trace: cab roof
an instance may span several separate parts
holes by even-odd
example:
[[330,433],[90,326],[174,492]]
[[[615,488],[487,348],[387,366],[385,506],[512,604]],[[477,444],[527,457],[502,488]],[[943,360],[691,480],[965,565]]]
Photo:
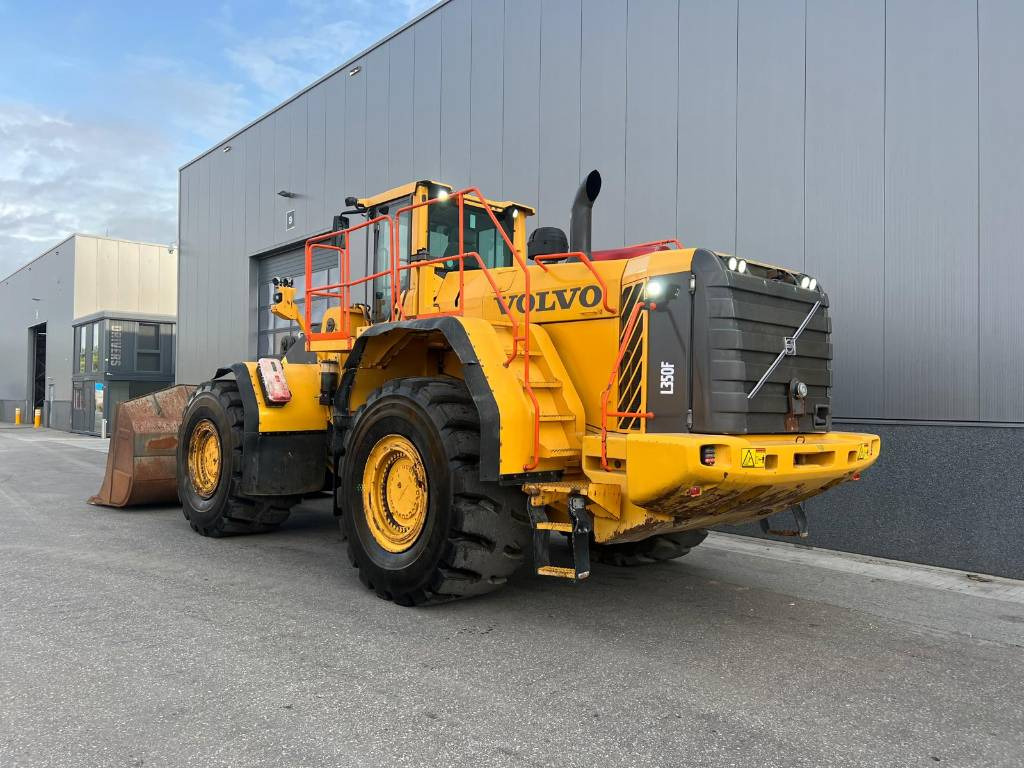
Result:
[[[369,208],[403,197],[411,196],[419,185],[428,185],[443,188],[450,192],[454,191],[453,187],[445,183],[429,180],[421,180],[401,185],[375,195],[358,199],[359,204]],[[533,207],[514,201],[500,201],[488,199],[486,201],[492,206],[503,210],[512,207],[517,208],[528,216],[535,215],[536,211]],[[470,200],[476,199],[470,196]]]

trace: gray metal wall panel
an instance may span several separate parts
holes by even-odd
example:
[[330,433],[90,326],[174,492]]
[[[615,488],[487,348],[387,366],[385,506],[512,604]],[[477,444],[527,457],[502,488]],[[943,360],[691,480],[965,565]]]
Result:
[[414,50],[414,30],[409,29],[388,42],[390,58],[388,128],[388,188],[411,181],[413,176],[413,144],[414,124],[413,120]]
[[247,163],[246,158],[249,142],[247,136],[239,136],[229,156],[233,167],[233,184],[230,192],[231,238],[225,245],[225,258],[221,258],[226,298],[220,315],[223,332],[218,335],[222,341],[218,347],[218,358],[222,360],[239,356],[233,351],[247,349],[249,323],[238,320],[249,309],[249,288],[245,241],[247,197]]
[[271,247],[274,242],[274,223],[277,219],[276,214],[276,193],[281,188],[275,186],[275,137],[277,129],[278,113],[274,113],[255,127],[259,140],[260,189],[258,205],[258,217],[255,228],[258,234],[255,246],[256,249]]
[[592,168],[580,169],[581,126],[580,117],[582,12],[580,0],[543,0],[541,39],[540,112],[540,163],[537,225],[563,227],[568,233],[569,215],[573,196],[581,180],[581,170],[588,173]]
[[625,236],[625,156],[627,103],[626,70],[622,63],[626,60],[626,4],[618,0],[588,0],[583,4],[580,107],[581,115],[581,168],[601,170],[603,180],[602,193],[594,208],[593,227],[593,240],[596,249],[622,246]]
[[442,12],[435,12],[424,18],[414,27],[415,39],[414,92],[413,97],[415,128],[412,134],[413,148],[413,176],[419,179],[441,180],[440,154],[441,150],[441,86],[442,34]]
[[[180,170],[178,182],[178,208],[179,212],[178,229],[178,253],[179,257],[177,262],[178,308],[179,324],[183,312],[188,310],[189,303],[205,298],[191,291],[188,276],[188,272],[194,247],[189,232],[193,218],[190,211],[190,186],[192,176],[197,166],[194,164]],[[183,366],[188,364],[192,358],[192,354],[184,354],[180,346],[176,350],[176,371],[180,372]],[[182,289],[189,285],[188,291]]]
[[[257,249],[259,242],[261,187],[261,168],[260,164],[261,144],[261,133],[258,125],[244,133],[245,199],[245,215],[246,225],[243,235],[243,248],[246,253],[250,253]],[[195,166],[190,166],[187,170],[191,171]],[[179,303],[182,299],[179,290]],[[236,143],[233,139],[232,146]]]
[[818,278],[831,297],[834,353],[833,411],[840,416],[869,418],[883,412],[884,292],[881,285],[885,269],[883,202],[884,182],[885,0],[823,0],[808,5],[807,34],[806,199],[806,271]]
[[674,234],[686,245],[734,252],[736,245],[736,52],[737,0],[688,0],[681,5],[679,23],[679,75],[677,197],[677,219]]
[[290,136],[286,157],[289,164],[288,183],[287,189],[298,195],[293,198],[281,198],[284,211],[295,210],[295,228],[287,231],[284,212],[276,225],[280,234],[280,242],[287,242],[309,231],[309,207],[311,200],[307,175],[308,119],[308,102],[311,94],[307,93],[288,106]]
[[1021,32],[1024,28],[1024,5],[1017,0],[982,0],[979,11],[980,85],[980,256],[978,265],[980,278],[980,418],[987,420],[1024,422],[1024,305],[1024,275],[1021,256],[1024,239],[1024,64],[1024,47],[1021,43]]
[[885,324],[885,416],[891,418],[952,419],[973,420],[979,417],[978,376],[978,108],[976,4],[967,0],[950,1],[938,6],[927,0],[888,0],[886,33]]
[[639,242],[674,236],[676,227],[676,183],[672,172],[665,173],[666,168],[675,169],[677,156],[678,48],[678,21],[679,3],[671,0],[636,0],[628,4],[626,31],[626,63],[628,96],[626,118],[626,163],[625,238],[627,242]]
[[390,42],[370,52],[367,56],[363,72],[355,77],[364,77],[366,84],[366,94],[365,175],[364,194],[368,195],[389,189],[388,163],[389,165],[388,120],[389,109],[388,96],[390,80],[390,61],[389,56]]
[[286,210],[298,209],[297,198],[285,198],[275,193],[283,190],[294,191],[292,181],[294,170],[292,164],[291,141],[292,131],[295,118],[295,101],[278,110],[270,149],[274,159],[274,177],[273,192],[274,210],[269,243],[276,246],[284,242],[286,233],[284,223]]
[[297,229],[301,226],[302,231],[308,235],[322,230],[325,220],[328,221],[335,208],[327,209],[325,205],[326,137],[326,84],[321,84],[307,93],[303,99],[306,103],[306,143],[304,185],[300,191],[303,196],[304,217],[302,221],[297,223]]
[[[323,86],[325,93],[325,177],[324,181],[325,225],[329,225],[331,216],[344,208],[344,197],[354,193],[349,186],[350,179],[346,167],[346,85],[351,78],[345,73],[340,73],[326,80]],[[249,249],[247,253],[252,253],[254,249]]]
[[206,361],[212,360],[211,345],[212,337],[210,319],[210,308],[218,302],[215,296],[216,287],[210,280],[210,262],[216,255],[211,220],[220,213],[214,209],[211,181],[212,162],[203,162],[199,168],[197,189],[199,196],[197,202],[198,211],[194,271],[195,290],[204,297],[192,309],[197,332],[193,334],[192,343],[201,370],[208,368]]
[[474,0],[472,4],[471,23],[471,66],[470,93],[471,105],[470,166],[471,182],[485,194],[493,194],[486,191],[501,189],[501,149],[503,130],[503,55],[504,29],[504,0]]
[[454,0],[441,9],[443,33],[441,91],[441,136],[440,167],[442,180],[459,188],[470,182],[471,97],[470,76],[471,50],[471,0]]
[[368,194],[366,183],[367,149],[366,143],[367,133],[366,110],[367,86],[366,68],[367,63],[365,58],[352,66],[362,66],[362,71],[354,76],[346,76],[344,119],[345,141],[345,184],[343,190],[344,195],[353,195],[360,196]]
[[234,151],[227,153],[221,152],[213,154],[211,166],[211,193],[216,205],[217,215],[212,218],[213,240],[212,258],[207,261],[207,276],[210,286],[218,286],[219,300],[208,304],[208,328],[224,329],[228,332],[209,333],[208,355],[212,357],[220,354],[222,347],[227,347],[228,338],[233,335],[228,327],[228,307],[233,286],[230,271],[235,262],[235,250],[231,245],[233,220],[232,215],[232,198],[234,183]]
[[541,0],[523,0],[519,2],[506,4],[505,12],[504,65],[504,117],[507,128],[502,134],[502,182],[501,197],[536,206],[538,192],[538,158],[540,154],[540,116],[538,108],[539,101],[541,49],[540,42]]
[[804,0],[783,0],[767,3],[757,0],[741,0],[738,13],[737,220],[736,253],[750,259],[799,268],[803,266],[804,47]]

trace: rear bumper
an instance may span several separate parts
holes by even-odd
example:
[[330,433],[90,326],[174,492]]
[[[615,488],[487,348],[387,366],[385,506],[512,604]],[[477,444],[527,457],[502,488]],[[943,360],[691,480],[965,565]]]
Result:
[[[878,459],[881,441],[876,435],[833,432],[820,434],[741,436],[678,434],[628,434],[624,441],[625,489],[629,502],[654,514],[669,516],[680,522],[710,517],[710,522],[739,522],[780,511],[843,482],[855,479]],[[715,446],[714,466],[705,466],[700,459],[701,446]]]

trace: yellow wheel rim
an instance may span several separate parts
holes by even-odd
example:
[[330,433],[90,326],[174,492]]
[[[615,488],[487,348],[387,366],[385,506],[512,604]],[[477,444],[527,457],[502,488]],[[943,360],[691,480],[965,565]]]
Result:
[[190,480],[197,494],[204,499],[212,497],[219,484],[221,465],[221,451],[219,435],[214,424],[205,418],[196,425],[189,440],[188,455],[188,468]]
[[405,437],[392,434],[379,440],[368,456],[363,473],[362,495],[364,512],[369,529],[375,540],[384,550],[394,553],[404,552],[413,545],[422,531],[426,520],[428,504],[428,488],[425,467],[415,446]]

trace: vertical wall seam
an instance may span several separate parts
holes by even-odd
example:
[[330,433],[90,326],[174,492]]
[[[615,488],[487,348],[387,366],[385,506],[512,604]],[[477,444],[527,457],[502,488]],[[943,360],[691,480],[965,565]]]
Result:
[[803,271],[808,272],[807,243],[807,228],[806,224],[807,212],[806,202],[807,198],[807,87],[808,70],[807,66],[808,36],[808,7],[807,0],[804,0],[804,31],[803,84],[803,111],[802,134],[802,253]]
[[740,116],[739,112],[740,96],[739,82],[740,66],[740,0],[736,0],[736,26],[735,49],[735,91],[734,95],[735,101],[734,128],[734,237],[733,252],[739,256],[738,229],[738,201],[739,165],[738,160],[739,126]]
[[882,94],[883,98],[882,111],[882,170],[882,334],[882,387],[881,418],[888,417],[888,392],[887,377],[888,371],[886,343],[887,287],[888,274],[887,269],[887,153],[888,146],[887,127],[887,86],[888,80],[887,57],[888,52],[887,35],[888,16],[887,11],[887,0],[883,0],[883,73]]
[[[674,187],[675,197],[673,209],[673,225],[674,231],[671,236],[678,238],[680,231],[680,176],[679,172],[680,150],[679,130],[680,126],[680,112],[682,76],[680,70],[681,58],[681,30],[683,14],[681,4],[676,4],[677,15],[675,40],[676,48],[676,61],[675,65],[676,81],[675,95],[676,99],[675,124],[675,161],[674,166],[676,174],[676,183]],[[658,237],[658,233],[654,233],[654,237]]]
[[577,179],[582,179],[583,173],[582,153],[583,133],[582,86],[583,74],[583,2],[581,0],[579,7],[580,11],[579,20],[579,34],[578,79],[577,83],[578,87],[577,99],[578,113],[578,150]]
[[626,0],[626,53],[624,57],[626,61],[624,68],[626,97],[623,102],[626,108],[623,118],[623,208],[622,212],[623,218],[623,240],[622,245],[626,246],[626,209],[629,204],[627,196],[630,186],[629,172],[630,168],[630,40],[630,0]]
[[982,371],[981,346],[982,342],[981,283],[982,279],[981,242],[982,193],[981,180],[981,61],[980,0],[976,0],[976,12],[977,98],[976,146],[977,178],[977,222],[976,287],[976,306],[977,338],[976,348],[977,368],[977,402],[976,417],[980,422],[983,417],[982,398]]

